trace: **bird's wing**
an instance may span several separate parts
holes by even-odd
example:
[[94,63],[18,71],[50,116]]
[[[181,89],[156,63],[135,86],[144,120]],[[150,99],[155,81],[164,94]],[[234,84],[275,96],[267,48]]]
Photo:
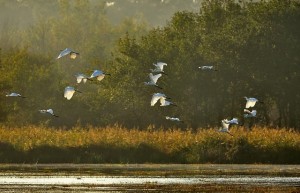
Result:
[[150,78],[152,82],[156,83],[158,79],[162,76],[162,74],[152,75],[154,74],[150,73]]
[[162,93],[154,93],[153,96],[163,97],[166,98],[166,95]]
[[254,106],[256,102],[256,101],[251,100],[247,100],[246,104],[246,108],[254,107]]
[[65,90],[64,95],[64,97],[68,99],[69,101],[71,99],[75,91],[76,90],[67,87]]
[[95,70],[90,77],[91,78],[97,77],[101,75],[102,73],[103,75],[103,72],[99,70]]
[[167,106],[171,104],[172,104],[172,102],[165,100],[165,106]]
[[91,75],[90,78],[93,78],[97,76],[98,72],[96,69]]
[[253,101],[254,102],[255,100],[255,102],[259,101],[255,98],[251,97],[252,98],[248,98],[248,100]]
[[74,91],[76,89],[72,88],[74,87],[69,86],[65,87],[65,92],[68,91]]
[[161,97],[160,96],[160,101],[161,105],[159,106],[164,106],[166,102],[165,98]]
[[211,69],[209,66],[203,66],[199,67],[200,69],[204,70]]
[[68,91],[66,93],[65,91],[64,97],[68,99],[69,101],[71,99],[74,93],[75,92]]
[[54,113],[52,109],[48,109],[47,112],[53,115]]
[[77,83],[80,83],[82,81],[83,77],[81,76],[77,76]]
[[72,59],[76,59],[78,53],[74,52],[70,52],[70,58]]
[[151,101],[151,106],[154,106],[161,97],[156,95],[153,95]]
[[156,67],[160,69],[162,72],[165,65],[167,66],[167,64],[162,62],[158,62],[156,65]]
[[227,120],[222,120],[222,129],[227,129],[228,131],[229,125],[230,124],[225,121]]
[[101,74],[97,76],[97,80],[100,81],[103,79],[104,79],[105,75],[103,74]]
[[251,114],[252,116],[256,116],[257,112],[256,110],[252,110]]
[[238,124],[238,119],[236,118],[232,118],[234,119],[230,120],[230,123],[233,124]]
[[150,82],[153,82],[153,74],[151,72],[149,75]]
[[251,113],[248,109],[244,109],[244,112],[248,114],[252,114]]
[[58,59],[71,53],[72,51],[68,48],[64,49],[66,50],[61,51],[58,57],[56,58]]

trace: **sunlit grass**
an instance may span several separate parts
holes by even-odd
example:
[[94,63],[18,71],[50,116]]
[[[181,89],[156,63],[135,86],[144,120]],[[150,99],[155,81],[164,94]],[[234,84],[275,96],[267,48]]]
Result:
[[290,129],[280,128],[255,127],[250,132],[243,128],[232,128],[231,133],[235,136],[233,137],[227,134],[217,132],[215,128],[207,129],[198,129],[198,131],[174,129],[162,130],[164,129],[155,130],[147,129],[143,130],[135,129],[127,129],[120,126],[116,126],[101,128],[90,127],[84,128],[80,128],[76,127],[70,130],[31,126],[16,128],[0,127],[0,143],[10,145],[15,149],[19,151],[26,152],[41,147],[52,147],[64,149],[69,148],[84,148],[88,149],[91,146],[97,146],[108,149],[112,148],[119,149],[139,149],[140,146],[146,146],[173,157],[178,155],[178,159],[184,162],[192,163],[203,162],[210,162],[217,159],[221,162],[240,162],[247,161],[247,154],[253,156],[261,156],[264,161],[269,160],[271,163],[276,155],[276,159],[281,160],[280,156],[290,153],[300,153],[300,133]]

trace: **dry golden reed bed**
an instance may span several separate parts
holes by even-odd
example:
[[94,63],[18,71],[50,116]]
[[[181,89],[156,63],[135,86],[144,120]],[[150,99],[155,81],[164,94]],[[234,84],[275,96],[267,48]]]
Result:
[[[232,128],[233,137],[227,134],[217,132],[217,129],[198,129],[198,131],[173,129],[163,130],[155,130],[147,129],[143,130],[133,129],[128,129],[118,126],[99,128],[90,127],[86,128],[80,128],[76,127],[70,130],[31,126],[16,128],[0,127],[0,143],[11,146],[15,151],[27,153],[27,160],[32,161],[36,159],[43,160],[43,153],[40,151],[30,154],[30,152],[43,147],[45,151],[49,148],[61,149],[70,153],[70,149],[77,154],[76,160],[65,160],[73,162],[136,162],[164,162],[187,163],[202,163],[207,162],[230,163],[300,163],[299,155],[300,153],[300,133],[290,129],[274,129],[263,127],[256,127],[249,131],[242,128]],[[143,152],[146,154],[152,154],[148,161],[145,158],[141,160],[132,158],[136,156],[143,156]],[[94,156],[95,159],[81,159],[80,156]],[[80,151],[74,151],[77,149],[84,150],[86,155],[80,155]],[[116,158],[111,151],[115,151],[120,155]],[[13,157],[11,161],[15,160],[22,161],[18,158]],[[0,161],[5,162],[10,160],[0,160]],[[131,158],[125,158],[130,154]],[[253,158],[249,159],[250,153]],[[51,162],[50,159],[44,162]],[[35,158],[30,160],[30,156]],[[0,147],[0,156],[1,154],[1,145]]]

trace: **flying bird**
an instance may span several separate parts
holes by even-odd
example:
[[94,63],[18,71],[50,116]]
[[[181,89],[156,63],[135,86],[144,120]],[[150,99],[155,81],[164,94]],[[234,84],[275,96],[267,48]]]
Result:
[[173,106],[177,106],[177,105],[170,101],[168,101],[164,98],[162,98],[164,97],[160,98],[160,101],[161,105],[159,106],[167,106],[172,105]]
[[[245,108],[248,108],[256,106],[255,105],[258,101],[258,99],[251,97],[249,98],[245,96],[244,98],[246,99],[246,103]],[[260,103],[263,103],[261,100]]]
[[14,93],[7,94],[6,97],[14,97],[27,98],[25,97],[20,94],[16,93],[12,92]]
[[227,119],[225,119],[221,121],[222,125],[222,126],[219,130],[219,132],[223,132],[227,133],[232,136],[233,136],[229,131],[230,122],[229,124]]
[[79,53],[71,50],[72,49],[66,48],[65,50],[61,50],[61,51],[58,57],[56,58],[59,59],[67,55],[70,55],[68,56],[72,59],[75,59]]
[[153,64],[155,67],[155,69],[150,69],[151,71],[152,72],[165,74],[166,76],[166,74],[163,70],[164,66],[167,66],[167,64],[162,62],[158,62],[157,64]]
[[212,70],[217,71],[217,68],[216,70],[214,66],[201,66],[197,68],[200,68],[198,69],[205,70]]
[[171,99],[164,94],[160,93],[154,93],[151,100],[151,106],[154,106],[157,102],[159,100],[162,98],[167,99]]
[[244,116],[245,118],[249,118],[256,117],[257,111],[255,110],[249,111],[251,110],[245,109],[244,110],[244,114],[245,112]]
[[229,125],[234,124],[239,125],[238,120],[237,118],[234,118],[230,120],[224,119],[224,122],[231,124]]
[[100,80],[104,79],[105,76],[108,75],[110,76],[111,75],[103,72],[104,71],[98,70],[94,70],[91,76],[90,75],[90,79],[95,78],[99,81],[102,81]]
[[114,2],[106,2],[105,6],[106,5],[108,7],[112,6],[116,3]]
[[176,117],[172,117],[166,116],[166,119],[172,121],[176,121],[184,123],[182,122],[185,122]]
[[149,82],[145,82],[144,81],[145,85],[156,86],[158,88],[163,89],[160,87],[156,84],[158,79],[163,75],[161,73],[154,75],[151,73],[149,75],[150,81]]
[[82,92],[77,90],[73,87],[69,86],[67,86],[64,91],[64,97],[68,99],[66,100],[70,100],[75,92],[82,93]]
[[60,117],[56,115],[55,115],[53,110],[52,109],[49,109],[45,110],[39,110],[40,113],[45,113],[43,114],[47,113],[55,117]]
[[83,74],[77,74],[76,76],[75,74],[77,81],[77,83],[81,83],[81,82],[85,83],[88,81],[86,80],[92,81],[92,79],[90,79],[87,75]]

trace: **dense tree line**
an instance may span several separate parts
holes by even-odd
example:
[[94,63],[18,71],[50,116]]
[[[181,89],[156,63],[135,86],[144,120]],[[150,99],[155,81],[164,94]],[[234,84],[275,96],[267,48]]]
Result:
[[[221,1],[204,1],[199,12],[177,12],[165,26],[150,29],[145,22],[129,18],[117,25],[112,25],[107,16],[105,4],[81,0],[76,1],[56,1],[57,13],[46,19],[41,17],[30,29],[24,30],[10,29],[9,33],[2,29],[1,36],[0,71],[2,75],[0,87],[2,94],[0,98],[1,123],[10,125],[45,124],[57,126],[72,126],[79,124],[104,125],[118,123],[126,126],[143,128],[149,125],[170,127],[176,125],[164,119],[166,115],[181,117],[184,123],[175,126],[182,127],[217,127],[223,118],[239,117],[246,125],[254,124],[272,126],[300,128],[300,79],[299,75],[300,5],[299,1],[284,1],[276,0],[253,2],[227,0]],[[101,69],[113,74],[100,82],[81,85],[76,85],[74,73],[80,72],[87,73],[94,69]],[[164,71],[168,74],[159,79],[159,85],[163,87],[162,91],[144,85],[153,64],[159,61],[169,64]],[[265,102],[257,105],[258,117],[253,120],[243,120],[244,96],[253,96]],[[179,107],[150,107],[151,95],[155,92],[165,92]],[[65,58],[58,61],[54,59],[60,49],[70,47],[81,53],[78,60],[72,61]],[[83,93],[67,101],[62,97],[64,87],[70,84],[78,86]],[[40,115],[37,110],[49,107],[54,108],[61,118],[53,119]],[[24,100],[7,99],[4,94],[9,91],[19,91],[29,97]],[[219,71],[207,72],[201,71],[197,66],[214,65]]]
[[[127,36],[120,41],[119,49],[122,54],[119,59],[121,64],[128,63],[132,69],[131,74],[135,74],[137,78],[128,84],[128,90],[138,90],[143,91],[136,93],[137,97],[134,101],[141,99],[143,106],[136,109],[147,109],[150,91],[139,83],[147,77],[144,71],[151,67],[152,62],[163,61],[169,64],[166,71],[169,75],[162,78],[162,85],[166,94],[172,97],[174,101],[178,103],[178,108],[159,110],[142,111],[138,114],[143,121],[164,123],[163,117],[165,113],[178,115],[193,127],[216,126],[223,117],[237,117],[243,120],[243,110],[245,103],[244,96],[254,96],[264,101],[264,105],[257,105],[258,117],[252,121],[244,120],[245,123],[250,125],[254,124],[269,125],[284,127],[299,127],[299,95],[299,34],[299,2],[293,1],[274,1],[238,4],[231,1],[209,1],[204,3],[200,13],[182,12],[176,13],[166,27],[152,30],[140,40],[136,40],[135,37]],[[198,66],[212,64],[218,68],[218,72],[202,72],[197,69]]]

